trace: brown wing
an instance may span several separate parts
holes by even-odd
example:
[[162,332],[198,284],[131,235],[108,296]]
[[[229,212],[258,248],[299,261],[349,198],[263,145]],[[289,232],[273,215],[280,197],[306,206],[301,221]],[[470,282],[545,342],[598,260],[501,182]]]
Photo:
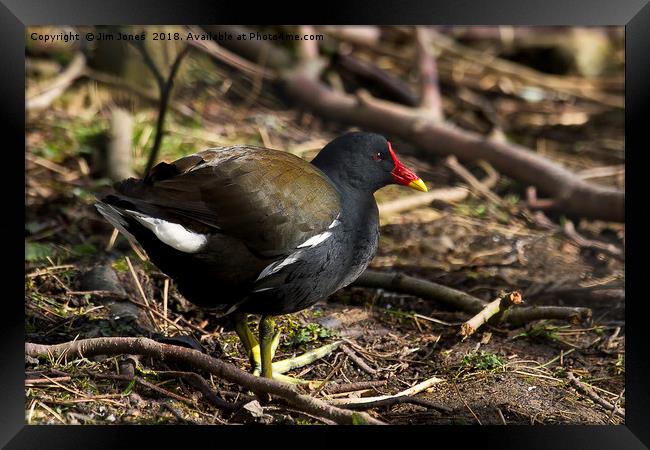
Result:
[[131,199],[137,199],[138,206],[144,206],[149,214],[160,213],[162,217],[173,218],[194,229],[208,227],[240,239],[253,251],[266,257],[285,253],[328,227],[340,212],[340,197],[328,178],[316,167],[292,154],[264,148],[247,146],[209,149],[178,160],[170,164],[162,163],[156,166],[144,183],[125,182],[117,187],[118,192]]

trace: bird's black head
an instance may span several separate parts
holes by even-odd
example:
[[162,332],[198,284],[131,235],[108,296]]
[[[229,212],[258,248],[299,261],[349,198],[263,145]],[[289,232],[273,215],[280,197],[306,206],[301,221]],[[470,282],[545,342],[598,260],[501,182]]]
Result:
[[382,136],[374,133],[362,132],[351,132],[336,138],[326,145],[312,161],[313,164],[324,172],[336,183],[340,185],[344,184],[351,187],[371,192],[390,184],[402,184],[421,191],[427,191],[426,187],[419,177],[399,161],[390,143]]

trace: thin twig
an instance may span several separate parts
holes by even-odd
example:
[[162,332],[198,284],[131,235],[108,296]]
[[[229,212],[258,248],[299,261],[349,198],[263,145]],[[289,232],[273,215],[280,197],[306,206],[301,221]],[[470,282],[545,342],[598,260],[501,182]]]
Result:
[[158,156],[164,133],[164,124],[165,116],[167,111],[175,76],[182,60],[189,50],[189,46],[185,45],[176,56],[171,67],[170,72],[166,80],[162,76],[145,47],[144,42],[136,46],[143,56],[147,65],[156,78],[159,87],[160,93],[159,107],[154,142],[152,146],[144,173],[145,178],[149,174]]
[[344,344],[341,349],[345,354],[349,356],[351,360],[355,363],[363,370],[367,373],[373,375],[377,373],[377,370],[369,366],[351,349]]
[[154,317],[152,311],[154,310],[150,306],[147,297],[139,280],[131,262],[129,257],[127,255],[126,259],[130,272],[138,288],[139,292],[145,303],[147,312],[148,312],[154,327],[158,327],[157,322]]
[[580,392],[596,403],[602,406],[608,410],[608,411],[612,411],[622,418],[625,418],[625,410],[617,407],[601,397],[595,392],[594,392],[592,388],[578,380],[575,376],[571,371],[567,371],[567,377],[572,385]]

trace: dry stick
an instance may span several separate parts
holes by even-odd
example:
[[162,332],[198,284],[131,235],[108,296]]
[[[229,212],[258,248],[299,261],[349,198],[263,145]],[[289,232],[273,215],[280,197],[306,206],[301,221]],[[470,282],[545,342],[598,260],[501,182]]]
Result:
[[571,371],[567,371],[567,376],[571,384],[580,392],[584,394],[591,399],[591,400],[607,409],[607,410],[612,411],[622,418],[625,418],[625,410],[617,407],[618,406],[614,405],[602,398],[587,385],[579,381]]
[[198,374],[193,372],[171,371],[156,371],[157,374],[162,375],[179,377],[187,382],[200,392],[207,401],[219,409],[226,411],[237,411],[245,404],[255,399],[245,395],[242,395],[243,400],[232,403],[224,400],[220,398],[215,390],[211,388],[207,380]]
[[503,292],[493,301],[489,303],[477,314],[461,325],[460,334],[464,339],[474,333],[491,318],[496,314],[505,312],[510,306],[524,303],[520,291],[514,291],[512,292]]
[[[318,41],[312,40],[308,40],[304,39],[304,40],[299,41],[298,50],[299,58],[303,60],[309,60],[313,59],[318,58],[319,54],[319,50]],[[300,35],[311,35],[315,34],[314,26],[309,25],[302,25],[298,27]]]
[[345,354],[349,356],[352,361],[358,365],[361,369],[370,374],[373,375],[377,373],[377,370],[369,366],[358,356],[357,356],[355,352],[347,346],[343,345],[341,349]]
[[432,43],[432,34],[429,28],[419,26],[415,28],[415,37],[418,59],[417,57],[421,89],[421,101],[420,106],[426,110],[430,115],[432,120],[439,121],[443,119],[442,101],[440,93],[436,60],[431,47]]
[[191,40],[188,44],[211,55],[220,61],[230,66],[247,74],[247,75],[256,77],[259,76],[266,80],[274,80],[276,77],[273,72],[245,59],[238,55],[217,44],[215,41]]
[[350,403],[343,405],[347,409],[364,409],[364,410],[376,408],[392,406],[397,404],[401,404],[405,403],[418,405],[433,409],[446,413],[451,413],[453,410],[447,406],[431,400],[417,397],[400,395],[400,396],[386,398],[370,397],[365,398],[362,400],[373,400],[356,403]]
[[27,111],[32,111],[45,109],[49,107],[75,80],[83,75],[86,69],[86,59],[82,52],[77,52],[68,66],[55,79],[48,87],[38,94],[27,98],[25,107]]
[[383,386],[387,384],[387,380],[374,380],[376,381],[359,382],[355,382],[343,384],[330,384],[326,386],[324,392],[329,395],[335,394],[346,393],[364,390],[372,389]]
[[586,248],[592,248],[603,252],[620,259],[624,257],[623,249],[620,248],[615,245],[588,239],[578,233],[572,221],[567,220],[562,228],[564,234],[575,242],[579,247]]
[[[168,301],[169,279],[170,278],[165,278],[163,288],[163,317],[167,320]],[[168,326],[166,322],[164,328],[166,334],[168,330]]]
[[[434,201],[441,201],[449,203],[458,202],[464,200],[469,194],[469,190],[463,186],[438,189],[423,193],[419,193],[411,195],[388,202],[378,204],[379,214],[384,217],[394,214],[428,205]],[[481,165],[488,175],[478,183],[489,190],[495,186],[499,178],[498,174],[488,163],[481,161]]]
[[592,316],[592,311],[590,308],[582,307],[543,306],[531,306],[529,307],[522,307],[505,311],[501,319],[501,323],[507,323],[513,326],[521,326],[527,323],[537,320],[560,320],[567,321],[573,324],[589,321]]
[[139,280],[131,262],[129,257],[127,255],[126,260],[128,264],[130,272],[138,288],[139,292],[145,303],[147,312],[148,312],[154,327],[158,328],[158,324],[153,315],[153,309],[149,304],[148,300],[145,294],[142,286]]
[[389,98],[408,106],[417,106],[419,102],[417,97],[411,90],[408,84],[398,78],[374,65],[360,60],[351,55],[345,54],[338,52],[332,57],[332,61],[336,68],[352,74],[369,84],[380,88],[384,98]]
[[385,217],[395,214],[429,205],[435,201],[440,201],[448,203],[459,202],[465,199],[469,194],[469,190],[461,186],[456,187],[436,189],[425,193],[418,193],[387,202],[379,203],[378,206],[380,216]]
[[471,313],[476,313],[483,309],[485,302],[471,295],[461,291],[428,281],[412,277],[398,273],[387,273],[370,270],[366,270],[356,281],[354,285],[363,287],[376,288],[382,288],[391,291],[417,296],[424,299],[430,299],[439,301],[460,310]]
[[494,193],[484,184],[480,181],[463,166],[460,164],[455,156],[451,155],[446,158],[445,164],[457,175],[465,181],[475,190],[490,201],[498,205],[501,205],[503,201],[499,196]]
[[454,381],[453,385],[457,394],[465,406],[470,412],[473,416],[479,425],[483,425],[482,424],[479,418],[471,408],[465,399],[461,394],[455,382]]
[[[329,404],[342,406],[346,408],[353,408],[366,407],[371,408],[379,406],[385,406],[397,403],[405,402],[413,403],[415,395],[425,390],[438,383],[446,380],[436,377],[432,377],[410,388],[393,395],[388,395],[372,397],[358,398],[350,398],[334,399],[328,400]],[[445,407],[429,401],[427,405],[438,409],[449,410]],[[416,399],[416,402],[423,403]]]
[[62,377],[44,378],[36,378],[28,379],[30,378],[25,379],[25,385],[46,384],[51,383],[55,381],[70,381],[72,377],[68,376],[60,376]]
[[[467,313],[476,314],[482,310],[486,305],[484,301],[464,292],[425,280],[397,273],[388,273],[366,270],[357,280],[354,284],[356,286],[372,288],[379,288],[441,302]],[[534,306],[530,307],[522,307],[507,311],[500,321],[515,326],[519,326],[535,320],[552,319],[569,321],[573,323],[587,320],[591,318],[591,309],[578,307],[544,306]]]
[[215,376],[240,385],[255,392],[265,392],[282,398],[295,408],[308,413],[333,420],[340,424],[351,424],[361,422],[372,424],[382,424],[384,423],[364,413],[353,413],[327,404],[322,401],[300,393],[295,387],[270,379],[256,377],[241,370],[229,364],[192,349],[159,343],[147,338],[113,337],[115,338],[98,338],[86,339],[54,345],[45,345],[30,343],[25,344],[26,355],[34,357],[89,357],[99,355],[137,354],[152,357],[163,361],[180,363],[189,365],[199,370],[205,371]]

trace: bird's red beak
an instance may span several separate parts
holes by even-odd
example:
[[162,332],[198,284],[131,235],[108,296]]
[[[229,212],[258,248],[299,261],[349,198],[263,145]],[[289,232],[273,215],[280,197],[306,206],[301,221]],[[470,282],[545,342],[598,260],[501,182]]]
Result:
[[395,167],[391,173],[394,180],[397,184],[404,185],[420,191],[427,192],[428,190],[424,183],[416,174],[401,163],[398,159],[392,147],[390,141],[388,144],[389,152],[393,160]]

